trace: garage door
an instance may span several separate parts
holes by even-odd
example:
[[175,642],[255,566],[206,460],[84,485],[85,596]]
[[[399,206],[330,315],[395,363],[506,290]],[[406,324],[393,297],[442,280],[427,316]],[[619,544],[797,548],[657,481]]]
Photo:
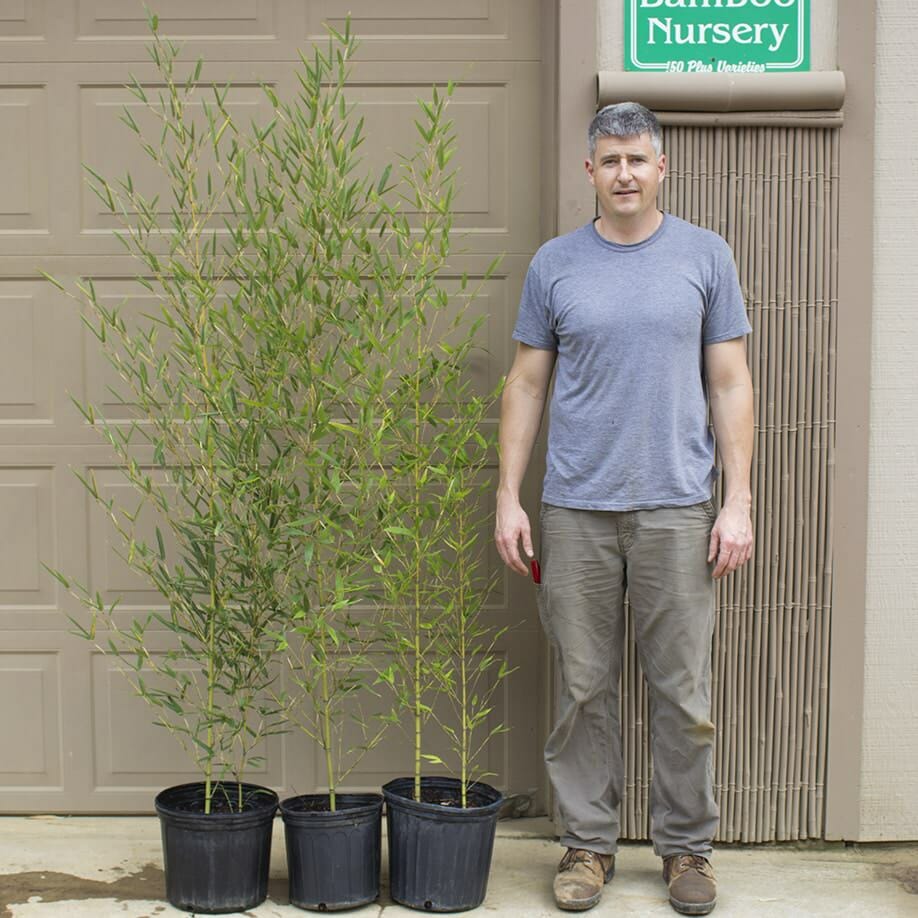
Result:
[[[113,236],[111,220],[82,182],[81,161],[109,177],[148,169],[118,117],[123,107],[138,104],[123,86],[131,72],[148,85],[155,75],[146,53],[146,21],[141,0],[0,0],[0,388],[0,730],[0,810],[7,812],[145,812],[159,787],[197,778],[174,739],[151,725],[149,715],[110,659],[68,633],[67,616],[79,607],[42,568],[42,562],[66,572],[110,601],[120,596],[123,616],[150,609],[158,600],[117,558],[106,523],[95,511],[73,472],[92,470],[106,495],[117,498],[126,487],[107,450],[70,401],[70,395],[118,413],[107,387],[113,380],[72,302],[36,276],[40,267],[72,287],[77,276],[91,277],[103,296],[144,308],[134,268]],[[451,112],[461,140],[457,160],[462,178],[457,224],[467,233],[451,268],[479,276],[496,253],[506,253],[501,269],[484,287],[483,344],[491,356],[480,372],[493,385],[510,363],[510,331],[525,268],[540,239],[540,55],[539,0],[465,0],[448,4],[401,0],[159,0],[160,32],[184,42],[183,59],[205,58],[204,80],[232,84],[229,106],[258,118],[263,80],[290,95],[298,49],[323,36],[323,20],[342,27],[345,9],[363,42],[350,94],[365,116],[373,145],[384,148],[413,132],[414,102],[434,81],[459,83]],[[538,722],[540,635],[526,583],[503,577],[489,611],[497,622],[521,622],[500,648],[518,668],[501,695],[493,717],[513,727],[492,746],[486,765],[508,791],[529,790],[542,782]],[[263,766],[249,777],[285,792],[306,792],[322,786],[318,755],[298,736],[269,741]],[[394,738],[367,758],[348,786],[366,790],[410,769],[408,749]]]

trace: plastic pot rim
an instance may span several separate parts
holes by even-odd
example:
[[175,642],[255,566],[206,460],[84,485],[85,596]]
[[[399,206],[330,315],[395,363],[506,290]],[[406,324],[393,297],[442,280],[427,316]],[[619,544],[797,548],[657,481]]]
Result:
[[[154,805],[157,815],[173,824],[204,831],[225,831],[240,830],[272,821],[275,816],[279,799],[277,793],[270,789],[259,785],[242,782],[243,793],[247,795],[251,804],[252,793],[257,801],[241,812],[224,812],[207,814],[174,807],[172,798],[183,795],[190,797],[203,796],[205,783],[198,781],[165,788],[155,796]],[[236,790],[237,782],[215,782],[219,785]]]
[[341,808],[334,810],[301,810],[292,808],[296,801],[327,798],[329,794],[304,794],[286,798],[280,802],[279,807],[281,815],[285,823],[302,824],[323,822],[330,823],[363,817],[372,817],[381,812],[384,797],[379,793],[356,793],[354,794],[336,794],[336,800],[341,804]]
[[[384,785],[382,789],[387,805],[409,810],[420,816],[448,820],[465,820],[476,817],[488,818],[500,809],[504,799],[502,793],[484,782],[472,782],[467,785],[467,789],[482,792],[495,798],[491,803],[475,807],[452,807],[416,800],[404,793],[413,788],[415,778],[403,777],[391,780]],[[439,786],[458,790],[461,783],[459,779],[443,777],[421,777],[422,787]]]

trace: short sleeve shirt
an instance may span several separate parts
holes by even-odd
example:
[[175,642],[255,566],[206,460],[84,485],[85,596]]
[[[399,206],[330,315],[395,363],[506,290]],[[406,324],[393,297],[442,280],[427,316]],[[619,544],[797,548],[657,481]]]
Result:
[[530,346],[557,351],[555,384],[550,407],[549,440],[543,502],[583,509],[620,510],[689,505],[710,498],[715,474],[713,437],[707,422],[707,397],[703,363],[703,346],[744,336],[751,331],[732,254],[722,237],[666,213],[655,234],[631,246],[604,240],[592,223],[545,243],[534,256],[527,273],[513,338]]

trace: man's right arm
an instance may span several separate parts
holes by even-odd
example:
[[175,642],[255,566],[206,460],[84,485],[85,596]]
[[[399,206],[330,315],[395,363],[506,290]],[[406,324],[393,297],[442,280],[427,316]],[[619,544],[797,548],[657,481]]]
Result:
[[500,467],[500,479],[497,498],[495,539],[500,556],[510,568],[523,575],[528,575],[528,568],[519,555],[520,541],[527,556],[533,557],[531,529],[528,517],[520,503],[520,488],[540,427],[549,385],[556,358],[556,351],[535,348],[519,342],[514,361],[506,380],[502,397],[499,433]]

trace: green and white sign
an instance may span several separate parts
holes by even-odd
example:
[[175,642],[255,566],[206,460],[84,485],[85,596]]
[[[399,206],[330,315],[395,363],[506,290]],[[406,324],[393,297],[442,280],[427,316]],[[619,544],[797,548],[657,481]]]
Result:
[[757,72],[809,70],[810,0],[625,0],[625,69],[633,71],[706,72]]

